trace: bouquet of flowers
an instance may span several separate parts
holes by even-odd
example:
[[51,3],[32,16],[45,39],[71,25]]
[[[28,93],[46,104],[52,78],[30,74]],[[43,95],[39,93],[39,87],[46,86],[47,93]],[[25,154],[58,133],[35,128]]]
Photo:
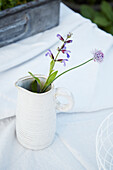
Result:
[[[70,38],[72,37],[72,33],[68,33],[70,34],[67,34],[67,36],[65,40],[60,34],[57,34],[57,36],[62,43],[61,47],[58,47],[57,49],[57,53],[55,57],[52,52],[50,51],[52,50],[48,50],[46,54],[45,55],[50,57],[51,59],[50,65],[49,74],[44,85],[42,87],[42,85],[38,77],[36,77],[33,73],[29,72],[29,73],[34,79],[34,80],[31,85],[32,92],[40,93],[44,93],[47,89],[53,82],[64,74],[68,72],[84,65],[93,60],[99,62],[97,63],[101,63],[103,61],[104,57],[104,55],[102,51],[100,50],[95,50],[94,54],[93,52],[93,57],[79,65],[78,65],[67,70],[58,75],[58,70],[54,70],[54,69],[56,62],[62,63],[65,67],[66,66],[66,62],[69,60],[71,51],[66,49],[68,48],[65,46],[68,45],[68,44],[73,42],[72,41]],[[59,58],[59,54],[62,53],[66,55],[66,58]],[[40,86],[40,87],[38,91],[37,84]]]

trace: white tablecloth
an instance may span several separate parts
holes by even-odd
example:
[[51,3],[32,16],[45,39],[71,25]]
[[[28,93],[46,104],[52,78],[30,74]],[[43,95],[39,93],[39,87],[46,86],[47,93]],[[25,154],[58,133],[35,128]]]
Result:
[[[7,46],[0,49],[0,122],[0,170],[76,170],[97,170],[95,143],[97,130],[101,122],[107,115],[113,111],[113,81],[112,77],[113,69],[112,65],[113,61],[113,37],[101,30],[89,20],[84,18],[80,15],[73,12],[61,3],[60,25],[52,29],[36,35],[19,42]],[[46,74],[49,67],[49,59],[44,55],[47,49],[52,49],[53,53],[57,47],[60,46],[60,42],[56,37],[57,32],[64,36],[69,32],[73,32],[73,43],[69,47],[71,50],[71,57],[65,69],[62,65],[58,66],[59,72],[83,62],[92,57],[91,50],[100,49],[104,52],[105,56],[104,62],[100,64],[92,62],[76,70],[66,74],[60,79],[55,82],[56,87],[62,86],[69,89],[73,94],[75,102],[74,108],[68,113],[57,113],[57,126],[56,135],[53,144],[47,149],[39,151],[33,151],[26,149],[19,144],[16,138],[15,131],[15,114],[17,93],[14,83],[17,79],[26,75],[28,71],[32,71],[33,73]]]

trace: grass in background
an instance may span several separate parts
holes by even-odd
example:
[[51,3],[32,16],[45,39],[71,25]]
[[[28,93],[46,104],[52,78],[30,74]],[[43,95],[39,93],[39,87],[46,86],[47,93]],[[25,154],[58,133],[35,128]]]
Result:
[[112,7],[108,2],[104,1],[102,1],[100,5],[100,11],[97,11],[95,10],[91,7],[87,5],[81,5],[81,14],[85,17],[90,19],[90,20],[98,25],[98,27],[113,35],[113,11]]
[[0,0],[0,11],[5,10],[5,9],[14,7],[18,5],[24,4],[28,2],[32,1],[34,0]]

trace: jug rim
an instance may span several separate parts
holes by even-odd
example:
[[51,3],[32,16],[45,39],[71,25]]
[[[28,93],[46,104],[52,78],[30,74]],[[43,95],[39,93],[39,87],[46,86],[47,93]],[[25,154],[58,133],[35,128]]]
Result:
[[[33,77],[29,75],[30,76],[25,76],[18,79],[15,83],[15,87],[17,87],[17,88],[27,92],[33,95],[44,95],[49,93],[54,89],[54,85],[52,82],[50,89],[47,91],[43,93],[35,93],[24,88],[19,86],[19,85],[16,84],[20,81],[21,81],[29,79],[33,79]],[[43,78],[47,79],[48,78],[44,75],[40,74],[35,74],[33,75],[39,78]]]

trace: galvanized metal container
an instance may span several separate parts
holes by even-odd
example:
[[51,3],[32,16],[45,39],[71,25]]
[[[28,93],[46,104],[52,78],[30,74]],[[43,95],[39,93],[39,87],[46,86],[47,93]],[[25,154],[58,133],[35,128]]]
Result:
[[59,23],[59,18],[60,4],[60,0],[36,0],[38,1],[34,1],[21,5],[17,6],[13,8],[7,9],[3,11],[0,12],[0,47],[4,46],[17,41],[28,37],[33,35],[51,28],[58,25]]

